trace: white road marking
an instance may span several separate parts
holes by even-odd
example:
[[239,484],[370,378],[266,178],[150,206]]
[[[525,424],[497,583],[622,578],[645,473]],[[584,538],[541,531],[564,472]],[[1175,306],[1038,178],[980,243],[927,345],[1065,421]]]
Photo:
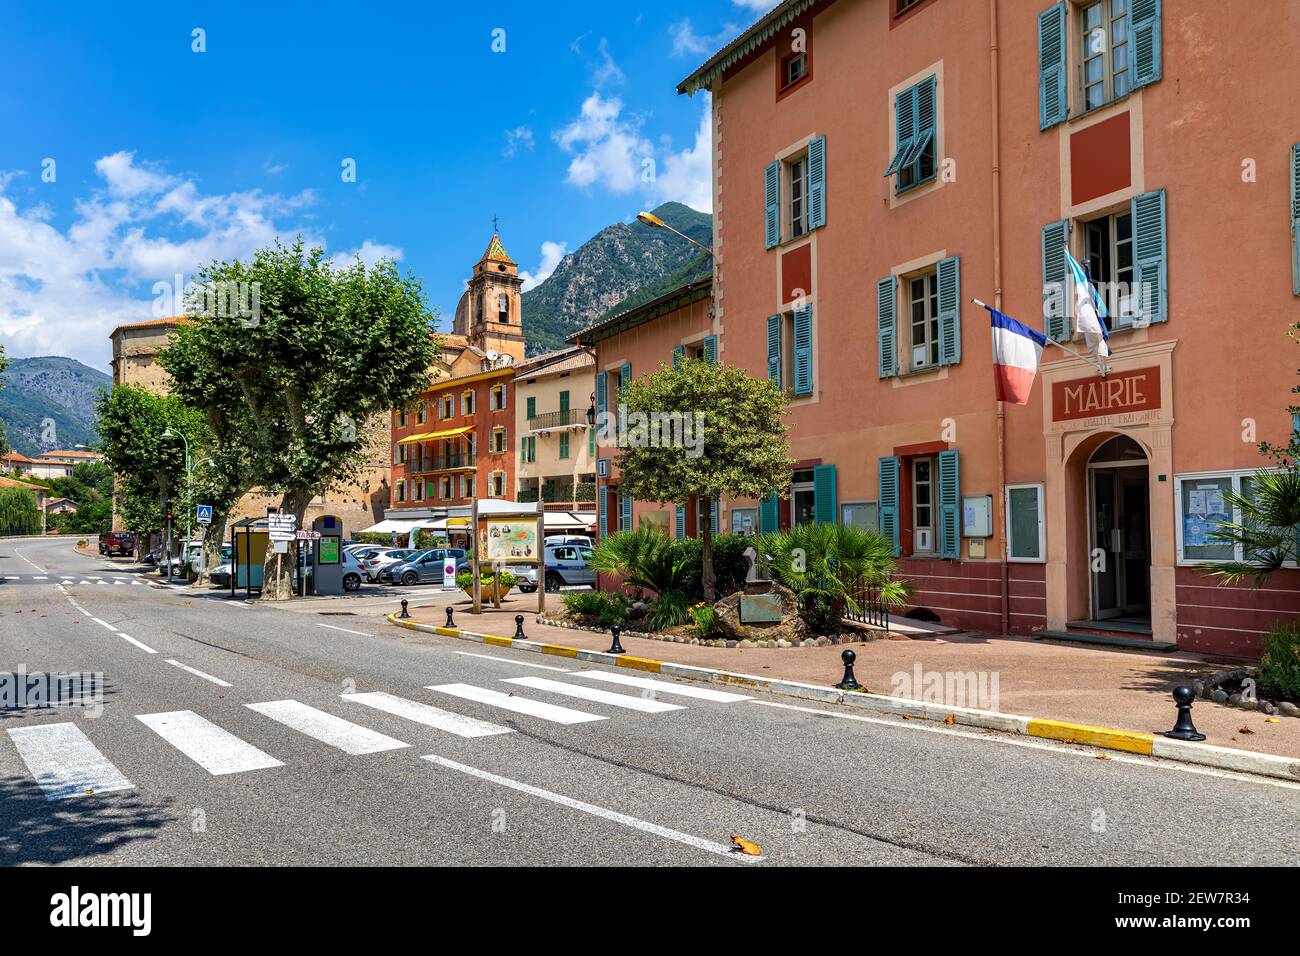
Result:
[[80,584],[87,585],[91,584],[91,581],[87,580],[83,580],[79,582]]
[[48,580],[48,577],[43,575],[34,575],[32,580]]
[[602,671],[579,671],[576,676],[651,690],[658,692],[689,697],[723,703],[750,700],[748,696],[658,680]]
[[281,766],[281,762],[192,711],[178,711],[166,713],[136,715],[138,719],[173,746],[213,775],[223,775]]
[[117,628],[101,619],[93,617],[91,619],[97,623],[115,633],[117,633]]
[[326,624],[318,622],[317,626],[334,630],[362,636],[375,636],[367,632],[362,632],[358,631]]
[[570,669],[551,665],[545,665],[522,661],[516,661],[511,659],[496,656],[463,651],[456,651],[453,653],[464,656],[468,656],[496,661],[518,666],[522,666],[564,673],[571,673]]
[[502,680],[506,682],[557,694],[647,713],[659,713],[676,710],[685,709],[682,705],[668,703],[645,697],[605,691],[597,688],[574,685],[539,677],[522,677]]
[[500,692],[465,684],[455,683],[444,685],[428,686],[427,689],[480,703],[566,725],[603,720],[605,717],[525,698],[516,697]]
[[9,729],[9,734],[19,754],[49,801],[84,795],[89,791],[100,793],[133,789],[133,784],[104,756],[75,724],[67,722]]
[[157,651],[144,643],[124,633],[119,631],[118,636],[135,646],[149,654],[156,654]]
[[358,693],[340,695],[343,699],[357,703],[463,737],[470,738],[512,733],[511,729],[485,721],[443,710],[434,706],[382,692]]
[[383,734],[355,724],[329,713],[311,707],[295,700],[283,700],[270,702],[249,704],[245,706],[278,722],[350,755],[360,755],[406,748],[410,745]]
[[420,759],[525,793],[647,833],[746,863],[760,862],[765,858],[761,856],[749,856],[734,852],[732,847],[710,841],[655,824],[615,811],[581,801],[435,755],[425,755]]
[[231,687],[232,684],[207,673],[182,663],[174,659],[166,659],[166,662],[200,678],[222,687]]
[[47,569],[41,567],[29,559],[21,552],[16,549],[14,550],[14,554],[39,572],[43,573],[47,573]]

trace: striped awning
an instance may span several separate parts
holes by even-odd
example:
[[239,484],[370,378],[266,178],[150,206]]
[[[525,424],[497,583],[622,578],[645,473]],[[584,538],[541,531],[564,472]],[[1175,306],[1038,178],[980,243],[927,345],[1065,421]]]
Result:
[[455,428],[410,435],[397,442],[401,445],[445,439],[456,437],[473,431],[475,426],[463,426]]

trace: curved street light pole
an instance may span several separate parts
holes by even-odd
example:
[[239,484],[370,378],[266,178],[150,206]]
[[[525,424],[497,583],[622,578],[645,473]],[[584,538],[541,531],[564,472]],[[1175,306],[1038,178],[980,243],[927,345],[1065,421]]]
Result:
[[[186,490],[188,495],[190,490],[191,474],[191,462],[188,441],[184,434],[167,427],[161,437],[165,439],[173,439],[178,437],[182,440],[184,447],[184,459],[186,478]],[[187,511],[186,522],[186,534],[181,553],[182,563],[184,561],[191,534],[191,523],[192,515],[188,513],[190,503],[186,502]],[[168,566],[168,582],[174,579],[173,567],[169,555]]]

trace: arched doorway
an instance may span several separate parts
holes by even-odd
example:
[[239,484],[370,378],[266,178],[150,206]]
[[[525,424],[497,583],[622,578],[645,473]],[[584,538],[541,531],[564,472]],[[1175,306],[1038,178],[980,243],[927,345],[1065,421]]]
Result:
[[1090,557],[1090,604],[1092,620],[1149,627],[1151,619],[1151,556],[1149,474],[1147,454],[1140,444],[1126,435],[1117,435],[1098,446],[1088,461],[1087,474]]

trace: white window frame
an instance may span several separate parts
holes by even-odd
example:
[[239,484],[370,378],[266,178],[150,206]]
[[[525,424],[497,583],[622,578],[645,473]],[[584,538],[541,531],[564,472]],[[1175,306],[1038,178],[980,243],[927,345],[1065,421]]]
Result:
[[[1092,227],[1101,222],[1106,222],[1107,238],[1107,254],[1110,260],[1111,272],[1110,277],[1099,277],[1095,274],[1090,274],[1093,284],[1109,282],[1110,286],[1103,297],[1111,314],[1108,327],[1112,331],[1121,330],[1132,326],[1138,307],[1137,295],[1135,287],[1136,266],[1134,226],[1130,209],[1127,205],[1120,209],[1094,216],[1081,222],[1081,264],[1088,264],[1090,273]],[[1119,256],[1121,245],[1129,248],[1130,265],[1127,269],[1127,280],[1120,277]],[[1129,238],[1121,241],[1118,236],[1118,217],[1129,217]],[[1118,293],[1125,288],[1128,294],[1126,302]]]
[[[1046,564],[1046,526],[1044,510],[1044,483],[1027,482],[1029,483],[1010,483],[1005,486],[1004,511],[1006,551],[1005,560],[1010,563]],[[1012,522],[1011,491],[1023,489],[1034,489],[1037,493],[1038,535],[1038,557],[1018,557],[1012,555]]]
[[[941,368],[942,363],[942,348],[938,301],[939,297],[937,269],[937,265],[903,277],[906,309],[905,345],[909,372]],[[926,283],[924,299],[926,314],[924,319],[926,359],[921,364],[914,361],[913,333],[916,323],[913,317],[913,283],[919,281]],[[932,352],[936,354],[934,361],[929,360]]]
[[[1204,564],[1222,564],[1232,561],[1239,562],[1244,561],[1244,552],[1240,545],[1234,545],[1234,558],[1185,558],[1184,553],[1184,543],[1183,536],[1184,520],[1182,487],[1184,482],[1228,478],[1232,478],[1232,492],[1242,494],[1242,479],[1254,477],[1264,473],[1276,472],[1278,469],[1260,468],[1225,470],[1185,473],[1174,475],[1175,515],[1176,521],[1176,566],[1194,567]],[[1242,517],[1239,508],[1234,507],[1232,517],[1233,523],[1240,523]],[[1298,567],[1295,561],[1286,561],[1283,566],[1289,568]]]
[[[801,238],[809,233],[809,168],[807,150],[787,159],[783,163],[786,184],[784,208],[787,230],[785,237],[787,240]],[[797,198],[794,191],[797,183],[800,187],[800,193]],[[796,217],[795,208],[797,201],[799,212]]]
[[[1122,19],[1128,21],[1118,44],[1114,40],[1114,18],[1112,14],[1112,0],[1097,0],[1090,2],[1075,0],[1075,15],[1077,19],[1078,83],[1078,105],[1080,114],[1100,109],[1128,95],[1132,89],[1116,92],[1116,79],[1119,74],[1129,75],[1132,51],[1129,47],[1128,36],[1132,13],[1132,0],[1128,0]],[[1103,100],[1092,107],[1087,104],[1087,90],[1097,82],[1087,83],[1086,71],[1088,62],[1099,58],[1103,65],[1102,88]],[[1101,52],[1091,53],[1092,35],[1086,24],[1087,11],[1096,6],[1101,6],[1102,16],[1100,25],[1093,29],[1102,31],[1105,35],[1105,43]],[[1124,47],[1126,57],[1124,70],[1116,71],[1114,67],[1114,50]]]
[[461,413],[466,416],[474,414],[474,390],[470,389],[461,392]]
[[[909,477],[911,498],[912,548],[913,554],[928,555],[939,553],[939,505],[937,497],[939,483],[938,478],[938,456],[920,455],[909,459]],[[929,465],[929,475],[927,482],[930,492],[927,504],[919,505],[917,499],[917,464],[926,461]],[[925,549],[918,548],[916,533],[920,528],[928,528],[930,532],[930,547]],[[917,507],[928,507],[930,520],[927,524],[921,525],[917,518]]]

